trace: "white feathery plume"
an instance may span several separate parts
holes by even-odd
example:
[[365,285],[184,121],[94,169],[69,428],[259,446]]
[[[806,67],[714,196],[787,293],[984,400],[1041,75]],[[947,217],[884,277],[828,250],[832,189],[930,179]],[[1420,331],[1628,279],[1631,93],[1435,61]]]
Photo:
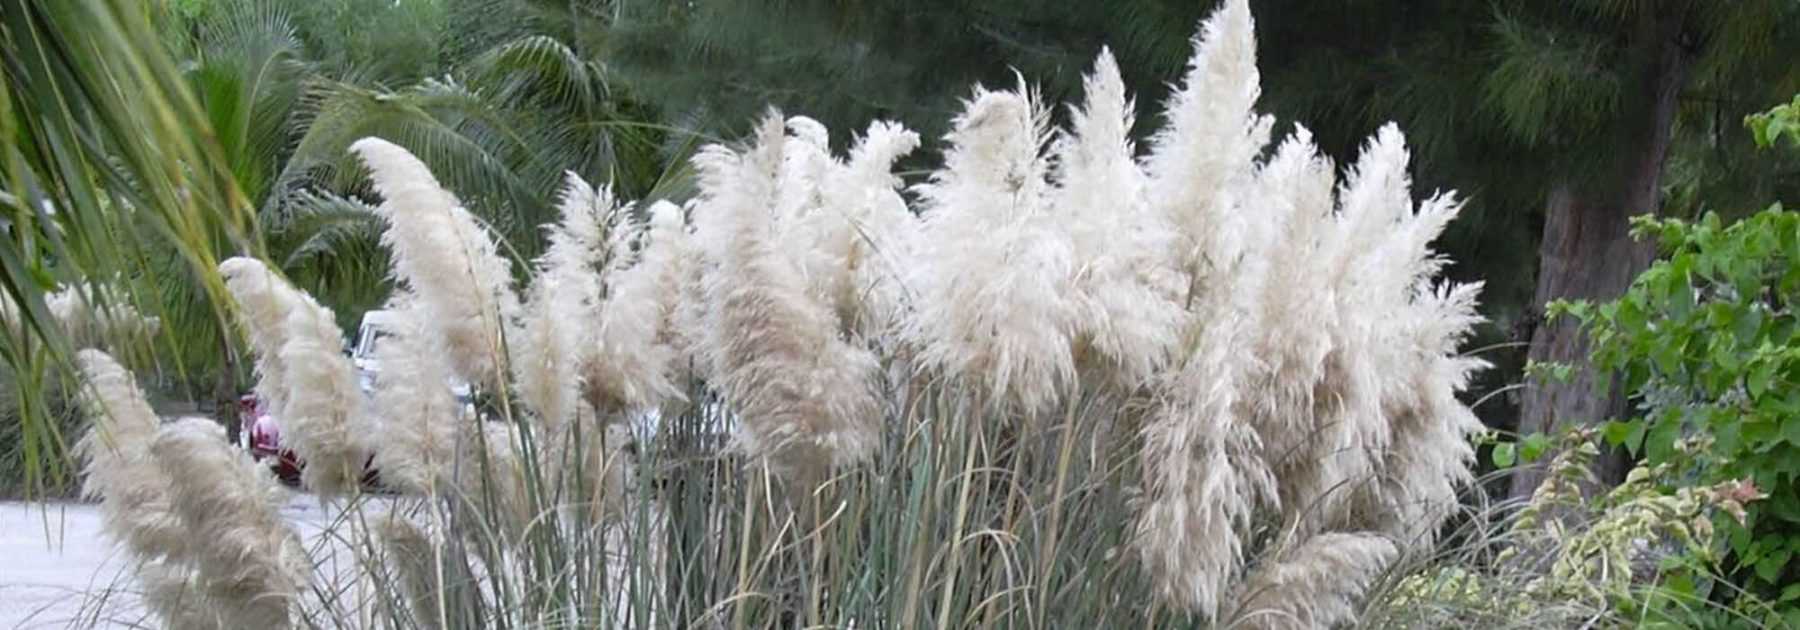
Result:
[[1073,257],[1067,236],[1046,211],[1047,163],[1040,151],[1046,135],[1046,116],[1022,87],[1018,92],[977,91],[947,137],[951,145],[942,168],[933,173],[929,182],[918,187],[924,204],[920,254],[908,270],[907,285],[917,292],[916,307],[905,331],[921,366],[982,387],[992,407],[1008,407],[1030,415],[1048,408],[1075,380],[1072,345],[1075,312],[1067,293]]
[[1110,51],[1103,49],[1085,80],[1086,107],[1071,110],[1072,128],[1056,145],[1056,187],[1051,197],[1056,219],[1067,227],[1072,243],[1075,264],[1073,284],[1079,335],[1112,380],[1131,388],[1143,383],[1165,365],[1184,317],[1175,270],[1170,264],[1171,230],[1164,217],[1152,211],[1144,196],[1145,176],[1136,163],[1130,133],[1134,117],[1116,61]]
[[658,301],[661,308],[662,328],[658,334],[676,355],[671,358],[678,361],[685,352],[678,324],[684,285],[695,260],[695,246],[681,207],[665,200],[659,200],[650,205],[646,249],[641,263],[645,268],[645,273],[656,278],[659,288]]
[[[1353,166],[1339,195],[1338,238],[1328,240],[1326,253],[1335,265],[1336,275],[1356,279],[1357,271],[1378,271],[1373,266],[1382,257],[1368,256],[1366,248],[1383,240],[1387,233],[1410,215],[1413,207],[1408,172],[1410,157],[1405,145],[1404,138],[1396,124],[1386,124],[1363,146],[1357,162]],[[1367,278],[1362,280],[1380,282],[1390,280],[1386,278]],[[1363,267],[1352,271],[1351,266]]]
[[1242,534],[1249,526],[1256,507],[1274,503],[1278,483],[1261,456],[1259,437],[1240,414],[1237,388],[1244,378],[1235,341],[1245,325],[1240,315],[1224,309],[1210,309],[1200,315],[1209,323],[1200,329],[1192,350],[1162,386],[1163,398],[1143,429],[1143,462],[1148,498],[1135,524],[1137,548],[1164,598],[1211,618],[1218,613],[1230,583],[1242,566],[1245,541]]
[[1242,231],[1233,208],[1252,172],[1255,158],[1268,142],[1273,118],[1256,114],[1253,109],[1260,94],[1260,77],[1256,64],[1254,23],[1246,0],[1228,0],[1204,21],[1194,41],[1195,52],[1180,88],[1175,91],[1164,112],[1168,122],[1152,139],[1153,152],[1144,160],[1149,177],[1150,198],[1176,227],[1178,264],[1199,283],[1206,283],[1213,274],[1228,275],[1223,267],[1236,260]]
[[1230,627],[1242,627],[1257,630],[1305,630],[1336,627],[1355,618],[1355,602],[1374,579],[1398,554],[1392,542],[1378,536],[1360,533],[1329,533],[1312,537],[1296,547],[1279,551],[1248,574],[1239,586]]
[[1253,316],[1258,323],[1245,343],[1257,351],[1243,387],[1242,412],[1261,439],[1264,458],[1281,479],[1281,503],[1291,521],[1306,516],[1316,523],[1335,511],[1334,504],[1320,504],[1322,494],[1338,498],[1348,495],[1347,476],[1360,467],[1330,465],[1338,460],[1359,460],[1362,455],[1343,451],[1345,429],[1335,411],[1347,394],[1331,387],[1340,381],[1342,354],[1336,351],[1341,313],[1328,279],[1334,272],[1322,254],[1337,225],[1332,218],[1334,177],[1330,164],[1319,156],[1304,127],[1280,145],[1272,159],[1257,171],[1246,218],[1268,237],[1243,258],[1255,261],[1239,270],[1246,276],[1262,274],[1265,281],[1249,283],[1254,296]]
[[1249,205],[1250,220],[1266,223],[1271,238],[1259,255],[1265,259],[1266,282],[1262,283],[1254,316],[1259,323],[1253,342],[1260,369],[1252,387],[1259,393],[1246,399],[1258,424],[1285,423],[1262,431],[1300,436],[1311,429],[1303,422],[1312,415],[1313,385],[1319,380],[1325,356],[1331,347],[1330,326],[1336,318],[1336,302],[1326,281],[1330,271],[1320,257],[1322,241],[1332,226],[1335,177],[1331,163],[1319,155],[1308,130],[1299,126],[1278,148],[1273,158],[1256,173],[1255,194]]
[[301,473],[302,483],[325,500],[350,492],[359,486],[369,451],[365,441],[369,429],[364,397],[354,365],[343,353],[344,341],[334,313],[302,293],[299,302],[286,318],[288,334],[280,353],[289,389],[287,400],[277,415],[283,424],[284,446],[290,446],[299,460],[306,462]]
[[1167,125],[1153,139],[1153,152],[1144,160],[1150,204],[1174,228],[1176,242],[1172,259],[1186,285],[1178,293],[1188,311],[1170,375],[1161,385],[1163,401],[1144,428],[1144,469],[1149,499],[1137,522],[1139,551],[1165,598],[1211,619],[1218,614],[1243,561],[1244,534],[1257,506],[1276,504],[1277,478],[1261,455],[1265,449],[1247,411],[1249,392],[1239,391],[1259,367],[1243,348],[1256,335],[1258,275],[1268,251],[1270,230],[1244,216],[1244,204],[1252,195],[1257,154],[1266,145],[1272,120],[1252,111],[1259,92],[1252,20],[1244,0],[1229,0],[1204,22],[1186,80],[1166,106]]
[[807,273],[816,294],[831,303],[845,329],[867,339],[892,331],[900,316],[902,290],[898,274],[917,246],[919,226],[899,192],[901,180],[891,172],[896,161],[919,146],[919,136],[896,123],[880,121],[871,124],[853,147],[846,162],[835,163],[820,183],[821,209],[804,218],[813,237],[813,245],[802,250]]
[[679,207],[663,201],[649,207],[649,223],[642,232],[635,264],[615,272],[608,280],[608,296],[602,306],[597,332],[596,374],[611,384],[609,399],[619,401],[618,408],[601,410],[615,415],[625,410],[655,407],[684,396],[674,380],[680,352],[675,340],[674,316],[687,257],[687,235]]
[[[661,322],[657,340],[668,348],[668,374],[672,385],[680,391],[696,379],[705,378],[709,373],[710,358],[704,355],[711,315],[705,292],[705,279],[708,273],[705,251],[697,241],[694,228],[685,218],[693,206],[684,207],[660,199],[649,208],[651,237],[656,251],[646,252],[647,264],[662,268]],[[683,406],[690,403],[685,392],[681,391],[678,396],[665,400],[665,415],[678,415]]]
[[81,401],[91,424],[74,450],[83,462],[83,496],[104,499],[101,505],[103,530],[141,558],[152,559],[181,554],[191,540],[169,501],[171,480],[150,459],[149,450],[161,423],[130,373],[103,351],[88,349],[77,353],[77,362],[85,380]]
[[1314,389],[1311,423],[1303,433],[1290,427],[1263,427],[1271,464],[1283,480],[1282,497],[1288,523],[1299,527],[1302,535],[1336,524],[1368,527],[1367,517],[1350,514],[1358,495],[1369,493],[1378,476],[1377,462],[1391,447],[1393,421],[1383,406],[1384,381],[1411,373],[1403,367],[1414,361],[1399,343],[1381,332],[1398,318],[1415,283],[1407,262],[1392,251],[1413,208],[1404,139],[1394,125],[1384,126],[1365,146],[1339,193],[1339,207],[1335,223],[1324,235],[1317,260],[1328,266],[1319,268],[1332,301],[1331,342]]
[[[587,383],[590,404],[608,421],[622,419],[628,411],[653,407],[682,395],[671,377],[676,356],[664,333],[665,314],[673,305],[675,287],[668,274],[678,272],[679,245],[659,241],[682,239],[679,212],[668,204],[662,204],[661,229],[656,226],[654,213],[651,225],[639,232],[620,224],[613,232],[613,256],[604,274],[605,293],[592,334],[592,355],[588,360]],[[634,239],[638,241],[636,255],[627,256]],[[622,217],[630,206],[622,206],[617,211]]]
[[[46,323],[60,328],[77,348],[103,345],[112,339],[146,339],[156,334],[160,327],[160,318],[145,316],[131,304],[115,299],[107,285],[77,282],[45,295],[43,301],[51,321]],[[15,336],[23,333],[24,319],[21,307],[9,293],[0,292],[0,326]]]
[[400,589],[413,613],[412,619],[418,627],[429,630],[445,627],[443,586],[437,572],[438,542],[432,539],[423,529],[401,516],[390,513],[388,517],[377,521],[374,532],[384,551],[387,563],[398,577],[401,584]]
[[720,271],[719,259],[709,245],[722,239],[717,221],[707,221],[707,208],[693,199],[685,207],[691,217],[689,230],[682,240],[685,247],[681,257],[682,272],[674,315],[676,333],[675,343],[691,366],[692,376],[717,383],[724,371],[718,350],[724,346],[712,297],[709,292],[712,280]]
[[414,494],[428,494],[446,490],[455,458],[459,432],[469,421],[449,387],[452,377],[443,356],[431,347],[422,318],[427,315],[410,296],[402,295],[390,304],[396,320],[390,337],[376,347],[374,357],[383,368],[373,392],[372,408],[378,410],[373,465],[381,474],[384,483]]
[[611,218],[611,200],[602,201],[596,191],[572,171],[566,175],[559,205],[561,221],[549,229],[547,250],[537,261],[519,337],[513,343],[513,377],[522,400],[536,415],[541,424],[540,437],[550,444],[560,443],[578,412],[587,341],[586,326],[600,302],[602,291],[598,267],[605,243],[604,226]]
[[452,369],[461,380],[493,389],[501,386],[507,374],[505,337],[521,309],[511,286],[510,263],[499,254],[494,238],[453,195],[441,187],[426,166],[405,149],[372,136],[350,145],[369,169],[376,188],[386,200],[376,210],[390,225],[381,238],[392,254],[395,276],[411,289],[431,315],[426,321],[452,360]]
[[710,339],[720,345],[709,350],[722,372],[721,390],[735,403],[740,422],[733,439],[735,448],[765,461],[780,474],[805,478],[831,467],[861,461],[871,453],[877,437],[879,408],[871,385],[877,361],[871,352],[843,341],[830,308],[809,296],[795,261],[782,254],[769,210],[781,194],[778,175],[787,141],[779,115],[772,115],[759,127],[758,144],[743,155],[721,146],[709,146],[695,159],[701,175],[700,215],[712,223],[704,235],[718,265],[706,286],[719,331]]
[[244,331],[254,356],[254,366],[257,377],[253,390],[266,409],[279,416],[283,414],[291,390],[287,364],[281,353],[290,333],[286,317],[300,307],[302,300],[300,292],[276,275],[261,261],[245,257],[233,257],[219,264],[219,270],[238,307],[236,312],[238,324]]
[[1364,306],[1390,315],[1369,320],[1373,344],[1383,352],[1369,354],[1391,368],[1382,373],[1377,394],[1387,427],[1385,448],[1371,452],[1377,483],[1365,485],[1358,512],[1373,516],[1365,522],[1409,544],[1430,544],[1436,525],[1456,506],[1456,488],[1471,481],[1469,467],[1475,456],[1468,437],[1482,428],[1472,412],[1455,397],[1466,388],[1470,375],[1487,365],[1478,359],[1458,356],[1458,347],[1481,318],[1474,310],[1480,285],[1429,285],[1444,263],[1429,247],[1462,206],[1453,196],[1440,194],[1423,202],[1414,213],[1409,202],[1400,209],[1398,222],[1381,233],[1381,241],[1363,255],[1373,262],[1360,263],[1385,275],[1381,281],[1366,284]]
[[226,622],[206,593],[206,585],[191,568],[162,562],[144,562],[135,567],[134,574],[142,590],[142,599],[147,609],[163,620],[165,627],[198,630],[227,630]]
[[224,619],[224,628],[290,628],[291,610],[311,574],[311,566],[296,534],[279,513],[285,493],[266,469],[226,442],[222,427],[205,418],[186,418],[162,427],[149,451],[157,466],[167,477],[181,481],[171,485],[171,502],[191,538],[205,543],[190,545],[185,554],[205,588],[209,608]]
[[[830,153],[828,130],[816,120],[803,116],[795,116],[787,119],[785,126],[789,139],[784,148],[778,174],[777,188],[782,191],[771,211],[774,215],[774,225],[781,241],[796,246],[816,241],[819,235],[807,233],[812,226],[808,219],[822,211],[822,184],[838,165]],[[802,272],[813,271],[812,267],[802,264]]]
[[[195,530],[217,521],[196,522],[192,493],[206,491],[182,486],[205,485],[219,480],[191,481],[166,467],[156,448],[163,447],[163,436],[177,425],[162,426],[129,373],[101,350],[83,350],[76,357],[87,384],[82,399],[94,423],[75,449],[84,462],[84,495],[102,498],[103,530],[122,544],[139,560],[135,571],[147,608],[170,627],[202,629],[252,627],[286,627],[286,600],[265,598],[257,578],[241,579],[235,569],[221,574],[218,564],[201,564],[218,558],[210,530]],[[207,420],[191,420],[227,455],[237,454],[225,445],[221,428]],[[290,558],[285,570],[302,577],[308,569],[303,559]],[[255,470],[207,470],[207,474],[255,474]],[[233,519],[235,513],[201,513],[205,518]],[[259,559],[245,559],[246,566]]]
[[771,208],[772,228],[783,255],[792,259],[809,292],[817,299],[825,299],[825,291],[842,268],[834,268],[828,256],[829,221],[837,209],[824,208],[823,185],[841,170],[841,164],[830,154],[829,131],[816,120],[803,116],[794,116],[786,119],[787,136],[776,178],[777,195]]
[[1377,480],[1359,500],[1358,513],[1369,515],[1365,523],[1411,548],[1426,548],[1434,541],[1437,528],[1458,506],[1457,490],[1473,481],[1471,466],[1476,458],[1470,437],[1485,427],[1456,395],[1466,389],[1471,375],[1489,365],[1483,360],[1457,355],[1459,344],[1482,318],[1474,312],[1479,283],[1422,288],[1414,304],[1404,309],[1395,343],[1405,344],[1414,354],[1401,367],[1402,377],[1388,380],[1391,389],[1383,392],[1383,406],[1392,430],[1389,449],[1377,454]]
[[[93,346],[106,343],[110,339],[150,339],[160,328],[160,318],[144,315],[129,303],[109,298],[110,291],[103,285],[78,282],[45,296],[45,304],[51,315],[77,347]],[[0,300],[0,306],[10,312],[13,308],[9,295]],[[3,319],[8,322],[21,321],[7,313]]]

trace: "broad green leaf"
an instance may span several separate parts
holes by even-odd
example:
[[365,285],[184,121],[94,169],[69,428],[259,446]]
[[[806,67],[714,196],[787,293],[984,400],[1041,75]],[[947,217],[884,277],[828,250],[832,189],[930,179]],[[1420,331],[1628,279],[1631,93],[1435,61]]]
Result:
[[1515,444],[1508,442],[1504,442],[1495,445],[1490,456],[1494,464],[1497,468],[1503,469],[1512,467],[1516,463],[1515,450]]
[[1534,433],[1523,437],[1519,443],[1519,455],[1522,460],[1529,463],[1538,461],[1550,447],[1551,439],[1546,433]]
[[1746,380],[1747,389],[1752,397],[1760,397],[1767,391],[1775,373],[1775,369],[1778,364],[1772,361],[1764,360],[1756,363],[1751,369]]
[[1768,582],[1775,582],[1787,566],[1787,562],[1791,555],[1791,551],[1782,548],[1782,550],[1765,555],[1756,561],[1755,568],[1757,576]]
[[1614,420],[1605,424],[1602,430],[1603,437],[1610,446],[1622,446],[1627,444],[1627,440],[1633,435],[1637,422],[1629,421],[1618,421]]

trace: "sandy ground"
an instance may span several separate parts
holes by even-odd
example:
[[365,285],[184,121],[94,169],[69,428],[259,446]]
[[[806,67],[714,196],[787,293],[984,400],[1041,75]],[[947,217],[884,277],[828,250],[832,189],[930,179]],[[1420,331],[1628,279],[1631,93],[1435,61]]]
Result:
[[[149,628],[155,624],[145,622],[142,612],[132,601],[128,557],[102,535],[98,505],[79,503],[34,503],[0,502],[0,630],[78,627]],[[296,526],[311,549],[322,540],[320,533],[332,519],[314,497],[292,492],[283,512]]]

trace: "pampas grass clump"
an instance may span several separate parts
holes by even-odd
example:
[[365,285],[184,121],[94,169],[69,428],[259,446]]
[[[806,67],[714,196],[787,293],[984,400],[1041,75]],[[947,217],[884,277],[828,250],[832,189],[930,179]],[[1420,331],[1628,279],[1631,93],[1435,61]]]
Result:
[[78,359],[88,384],[86,399],[93,426],[77,448],[84,461],[85,494],[101,498],[105,530],[124,545],[139,564],[136,571],[145,588],[148,606],[174,628],[291,628],[300,593],[311,577],[311,567],[295,534],[279,513],[283,492],[268,473],[226,442],[222,427],[207,419],[188,418],[164,425],[151,410],[128,372],[101,351],[85,350]]
[[779,238],[776,212],[785,198],[799,193],[779,175],[787,149],[793,144],[779,115],[771,115],[760,125],[755,147],[740,153],[717,145],[704,150],[696,162],[701,172],[702,194],[695,212],[705,229],[700,236],[718,271],[706,284],[707,299],[717,326],[710,351],[722,372],[717,375],[720,391],[732,401],[741,424],[734,436],[737,449],[790,474],[810,474],[863,460],[872,452],[876,438],[879,406],[872,385],[877,361],[869,350],[847,342],[838,332],[843,328],[829,304],[808,291],[798,263]]
[[[642,207],[570,173],[522,305],[495,238],[404,148],[373,138],[352,146],[371,171],[393,259],[399,327],[379,351],[384,370],[369,401],[359,393],[328,311],[253,260],[222,265],[257,360],[258,391],[276,402],[308,467],[306,484],[350,512],[365,509],[352,476],[367,453],[398,496],[379,526],[352,528],[370,575],[400,575],[366,584],[380,627],[918,627],[1124,627],[1170,623],[1256,628],[1322,628],[1355,622],[1365,591],[1399,560],[1429,550],[1469,479],[1475,417],[1458,397],[1481,362],[1456,354],[1474,324],[1478,286],[1439,282],[1445,261],[1429,247],[1461,206],[1450,194],[1414,200],[1404,139],[1392,124],[1374,134],[1341,182],[1302,126],[1271,148],[1272,118],[1257,113],[1254,25],[1245,0],[1229,0],[1202,25],[1192,60],[1144,151],[1133,144],[1134,106],[1112,54],[1101,50],[1063,130],[1031,88],[975,89],[944,140],[942,165],[908,190],[893,169],[921,140],[896,122],[874,122],[840,156],[817,120],[771,112],[744,144],[707,146],[694,159],[699,193],[684,206],[662,200]],[[301,576],[259,474],[191,420],[161,430],[116,367],[94,358],[88,375],[105,407],[85,445],[91,493],[107,498],[115,536],[161,563],[143,577],[155,592],[201,591],[229,603],[262,593],[266,608],[206,607],[279,625],[295,605],[326,618],[356,606],[293,604]],[[222,544],[182,550],[177,523]],[[450,394],[456,382],[474,388],[471,406]]]

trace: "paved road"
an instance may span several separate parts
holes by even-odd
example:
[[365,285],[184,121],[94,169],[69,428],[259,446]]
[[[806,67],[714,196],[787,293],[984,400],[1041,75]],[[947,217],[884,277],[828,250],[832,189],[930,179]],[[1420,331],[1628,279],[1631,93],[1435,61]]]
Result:
[[[143,613],[132,601],[128,557],[101,534],[100,517],[97,505],[80,503],[56,503],[44,504],[0,502],[0,630],[78,627],[155,627],[143,621]],[[328,514],[314,497],[293,492],[282,512],[299,528],[310,548],[319,541],[320,530],[328,523]]]

